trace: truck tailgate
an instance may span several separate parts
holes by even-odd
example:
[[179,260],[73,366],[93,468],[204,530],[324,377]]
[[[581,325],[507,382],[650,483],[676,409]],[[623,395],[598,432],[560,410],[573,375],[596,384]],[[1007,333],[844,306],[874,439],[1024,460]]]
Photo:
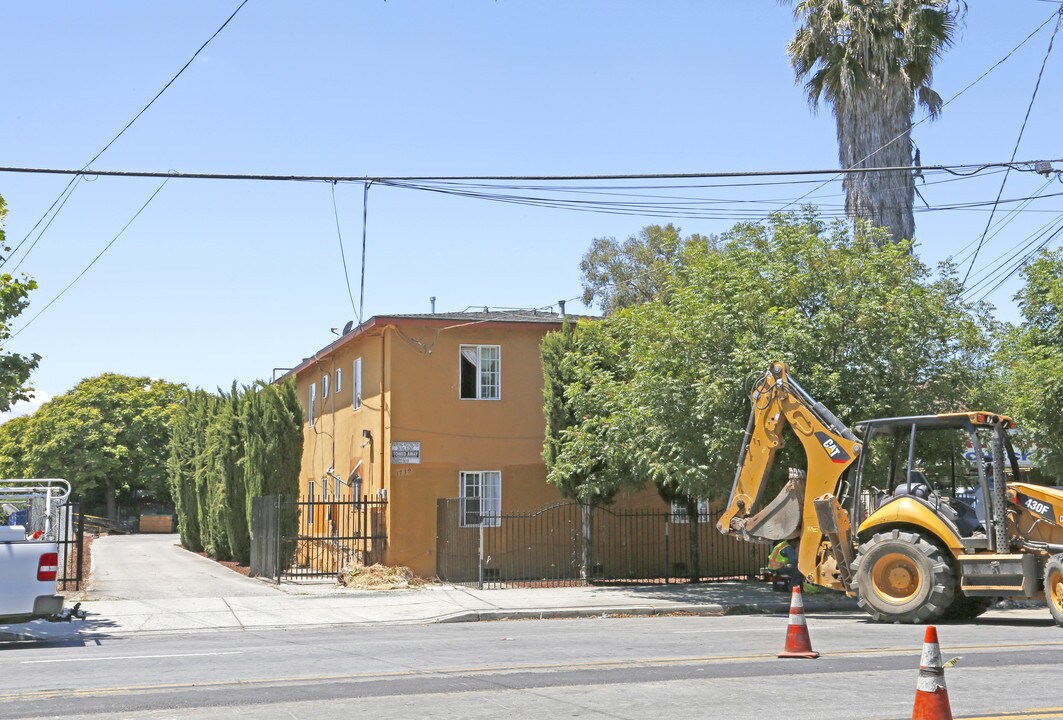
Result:
[[49,553],[58,553],[57,543],[33,541],[0,541],[0,566],[3,570],[3,580],[0,584],[0,617],[30,614],[34,609],[34,603],[37,597],[54,595],[56,591],[55,580],[38,580],[38,569],[42,555]]

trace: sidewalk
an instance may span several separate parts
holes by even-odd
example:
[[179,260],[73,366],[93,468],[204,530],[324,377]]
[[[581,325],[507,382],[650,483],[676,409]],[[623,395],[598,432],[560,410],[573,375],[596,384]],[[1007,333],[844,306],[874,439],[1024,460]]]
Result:
[[[82,603],[88,619],[68,625],[39,622],[0,627],[0,640],[14,640],[13,635],[37,639],[163,631],[231,630],[322,625],[413,624],[491,620],[593,617],[597,616],[683,614],[714,615],[764,613],[785,613],[789,611],[790,594],[773,591],[767,583],[728,582],[692,585],[616,586],[478,590],[446,585],[435,585],[412,590],[369,591],[340,589],[331,584],[266,586],[275,591],[265,595],[235,597],[143,600],[89,600]],[[804,597],[807,612],[857,611],[856,602],[838,593],[824,593]]]

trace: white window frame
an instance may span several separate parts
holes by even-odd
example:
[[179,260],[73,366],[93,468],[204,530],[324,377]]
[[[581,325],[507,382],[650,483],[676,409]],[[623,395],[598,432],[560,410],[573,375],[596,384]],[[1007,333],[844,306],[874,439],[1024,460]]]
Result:
[[328,373],[324,373],[322,377],[322,398],[323,400],[328,398],[330,387],[330,377]]
[[352,386],[352,408],[355,410],[361,409],[362,405],[362,357],[354,358],[352,366],[353,377]]
[[308,496],[310,501],[307,505],[307,519],[308,525],[312,527],[314,523],[314,502],[315,482],[311,479],[308,483]]
[[309,387],[308,400],[308,423],[310,427],[315,427],[316,401],[316,383],[311,383]]
[[337,395],[342,392],[342,368],[337,368],[335,371],[335,392]]
[[[459,475],[459,496],[461,500],[460,519],[462,527],[499,527],[501,523],[501,501],[502,487],[500,471],[461,471]],[[475,495],[468,492],[475,491]]]
[[[469,400],[501,400],[502,379],[501,345],[487,345],[461,344],[459,348],[459,379],[458,386],[460,399]],[[467,397],[463,395],[463,361],[467,361],[475,367],[476,377],[476,397]],[[496,370],[492,370],[484,368],[485,361],[484,353],[485,349],[495,351]]]
[[[671,522],[678,524],[689,524],[689,519],[685,504],[676,502],[671,503]],[[698,506],[699,524],[705,524],[710,522],[710,507],[709,500],[704,498],[698,498]]]

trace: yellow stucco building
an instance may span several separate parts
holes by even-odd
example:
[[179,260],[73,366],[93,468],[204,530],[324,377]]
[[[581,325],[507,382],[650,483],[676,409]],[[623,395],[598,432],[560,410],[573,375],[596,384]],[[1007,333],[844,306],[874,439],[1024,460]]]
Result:
[[488,311],[479,312],[377,316],[310,356],[284,377],[294,374],[304,407],[304,446],[300,479],[301,495],[322,500],[349,500],[355,496],[386,499],[387,565],[405,565],[421,576],[435,575],[436,508],[438,498],[476,498],[472,504],[485,513],[535,509],[561,499],[557,490],[545,482],[546,469],[541,456],[544,436],[543,383],[539,346],[544,334],[562,327],[561,315],[532,311]]

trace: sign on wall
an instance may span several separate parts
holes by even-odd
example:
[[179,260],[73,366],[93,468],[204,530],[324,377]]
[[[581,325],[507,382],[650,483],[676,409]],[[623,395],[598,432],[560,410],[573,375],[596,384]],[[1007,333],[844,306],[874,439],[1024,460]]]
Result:
[[391,460],[392,464],[420,464],[421,442],[414,442],[404,441],[404,442],[391,442]]

